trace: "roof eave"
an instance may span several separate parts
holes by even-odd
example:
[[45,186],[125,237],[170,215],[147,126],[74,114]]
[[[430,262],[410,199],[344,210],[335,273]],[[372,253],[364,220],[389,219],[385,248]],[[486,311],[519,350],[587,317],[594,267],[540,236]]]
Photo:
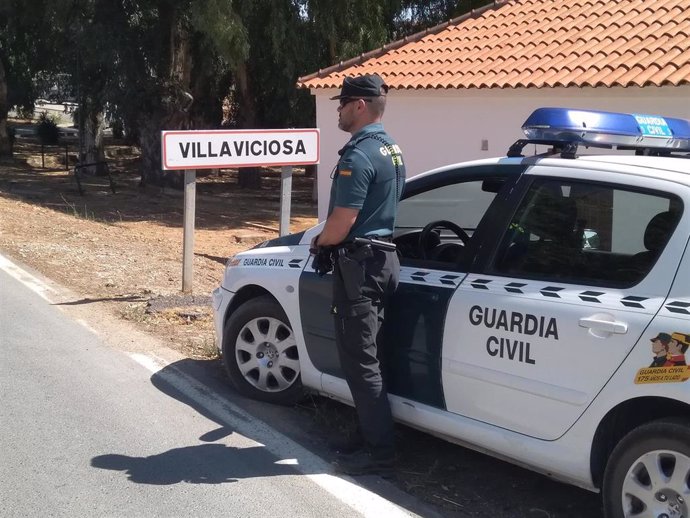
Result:
[[298,78],[297,84],[298,88],[309,88],[304,83],[312,79],[325,77],[334,72],[340,71],[355,65],[360,64],[370,59],[378,57],[390,51],[401,47],[409,43],[417,41],[428,35],[433,35],[443,30],[449,26],[458,24],[467,19],[481,16],[484,12],[498,8],[499,6],[514,0],[494,0],[493,2],[478,9],[473,9],[469,12],[435,26],[405,37],[397,41],[386,44],[381,47],[355,57],[324,69],[321,69],[314,73]]

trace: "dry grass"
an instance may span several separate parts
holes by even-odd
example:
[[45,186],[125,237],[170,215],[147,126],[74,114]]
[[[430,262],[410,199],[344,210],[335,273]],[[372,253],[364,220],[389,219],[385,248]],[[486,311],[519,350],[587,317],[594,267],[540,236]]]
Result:
[[[183,193],[167,188],[139,188],[139,156],[134,148],[110,143],[107,148],[111,171],[117,187],[114,195],[106,177],[90,177],[84,180],[85,196],[80,196],[72,172],[65,169],[65,147],[45,148],[42,159],[40,145],[31,140],[17,139],[14,157],[0,159],[0,249],[81,294],[83,303],[104,303],[116,314],[167,340],[171,346],[192,357],[214,357],[215,351],[211,310],[206,299],[200,305],[179,299],[181,284]],[[237,171],[230,170],[199,177],[197,184],[193,293],[206,298],[219,283],[228,257],[257,243],[277,236],[280,212],[280,170],[265,169],[262,173],[263,189],[256,191],[243,190],[236,185]],[[296,169],[294,174],[291,231],[297,231],[316,224],[316,206],[311,200],[314,179],[305,177],[304,171]],[[175,305],[161,309],[148,303],[160,297],[168,297]],[[73,164],[76,160],[74,144],[68,144],[67,162]]]

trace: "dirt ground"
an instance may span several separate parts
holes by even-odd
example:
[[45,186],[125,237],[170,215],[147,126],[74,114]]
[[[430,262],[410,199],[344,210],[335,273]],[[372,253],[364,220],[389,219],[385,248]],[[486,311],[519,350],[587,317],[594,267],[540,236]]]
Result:
[[[166,188],[139,188],[138,153],[126,146],[108,143],[107,154],[117,191],[113,195],[106,177],[85,178],[85,195],[79,194],[72,170],[65,170],[65,146],[46,148],[42,159],[40,145],[30,139],[18,138],[13,159],[0,159],[0,250],[78,293],[82,299],[76,302],[101,307],[161,339],[190,359],[207,360],[216,358],[209,293],[220,283],[226,258],[256,243],[277,236],[280,205],[280,171],[263,170],[261,191],[242,190],[237,186],[235,170],[199,178],[197,185],[193,296],[181,296],[183,193]],[[600,518],[598,495],[557,483],[541,476],[401,426],[398,430],[399,460],[397,485],[406,492],[433,505],[443,516],[509,518]],[[354,417],[350,408],[316,396],[294,408],[317,441],[340,432]],[[290,231],[299,231],[316,224],[316,204],[312,202],[313,180],[298,168],[294,169]],[[75,143],[67,143],[68,163],[73,167],[76,157]],[[218,376],[224,376],[218,364]]]
[[[107,177],[81,177],[85,195],[80,195],[72,168],[76,160],[76,144],[67,142],[70,170],[65,170],[65,145],[46,147],[42,157],[40,144],[29,139],[17,138],[13,159],[0,159],[0,249],[53,279],[74,289],[90,301],[102,301],[117,314],[168,340],[172,347],[191,357],[211,357],[215,355],[209,293],[220,283],[226,258],[263,240],[278,236],[280,209],[280,170],[262,169],[262,188],[258,191],[237,188],[236,171],[223,170],[218,173],[197,178],[193,287],[192,296],[182,296],[183,193],[169,188],[139,188],[138,154],[126,145],[107,145],[107,157],[115,186],[113,194]],[[316,204],[312,202],[313,179],[306,177],[303,169],[294,168],[290,231],[295,232],[316,224]]]

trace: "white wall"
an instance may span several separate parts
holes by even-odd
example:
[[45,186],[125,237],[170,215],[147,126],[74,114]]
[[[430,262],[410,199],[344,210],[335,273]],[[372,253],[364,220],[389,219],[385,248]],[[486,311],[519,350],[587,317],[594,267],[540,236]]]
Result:
[[[409,177],[439,166],[473,159],[503,156],[514,141],[523,137],[520,127],[534,109],[549,106],[654,114],[690,119],[690,85],[681,87],[585,88],[479,90],[443,90],[389,91],[384,127],[398,143],[402,149]],[[337,102],[328,98],[338,94],[337,90],[317,90],[312,91],[316,98],[317,124],[321,132],[321,161],[318,174],[319,220],[325,219],[328,205],[331,171],[338,158],[337,152],[349,139],[349,135],[337,128]],[[488,151],[481,151],[481,140],[488,140]]]

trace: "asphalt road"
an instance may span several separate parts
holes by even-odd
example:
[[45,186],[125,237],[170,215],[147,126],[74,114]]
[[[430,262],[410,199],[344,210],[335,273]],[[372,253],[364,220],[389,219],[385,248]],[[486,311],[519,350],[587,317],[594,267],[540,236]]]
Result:
[[282,407],[245,399],[231,389],[219,361],[184,358],[154,338],[105,313],[100,313],[92,298],[78,296],[44,278],[32,276],[0,255],[0,498],[0,517],[41,516],[213,517],[218,516],[372,516],[377,518],[412,515],[433,518],[601,518],[599,496],[404,427],[397,427],[399,452],[398,479],[393,484],[376,477],[341,478],[333,475],[334,453],[327,448],[328,437],[340,432],[341,423],[354,419],[352,409],[319,397],[295,407]]
[[60,310],[61,306],[39,295],[43,288],[33,285],[33,291],[0,268],[0,507],[0,516],[166,516],[240,517],[409,516],[408,512],[345,478],[334,476],[330,465],[190,377],[175,367],[161,367],[151,355],[127,352],[111,347],[98,335]]

